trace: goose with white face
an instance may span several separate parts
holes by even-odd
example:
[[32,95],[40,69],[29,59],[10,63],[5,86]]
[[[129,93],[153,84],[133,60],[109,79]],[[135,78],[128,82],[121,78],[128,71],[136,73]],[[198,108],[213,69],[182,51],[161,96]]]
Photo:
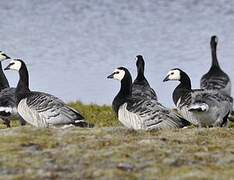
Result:
[[178,79],[178,82],[181,78],[181,74],[179,70],[177,69],[172,69],[174,70],[170,70],[167,75],[165,79],[163,80],[164,82],[167,81],[172,80],[177,81]]
[[14,70],[19,71],[21,67],[22,63],[21,61],[17,60],[12,60],[9,64],[5,69],[6,70]]
[[2,51],[0,51],[0,61],[3,61],[7,59],[9,59],[11,58]]
[[124,78],[125,74],[125,71],[121,69],[118,69],[114,70],[114,72],[110,75],[106,78],[114,79],[120,81]]

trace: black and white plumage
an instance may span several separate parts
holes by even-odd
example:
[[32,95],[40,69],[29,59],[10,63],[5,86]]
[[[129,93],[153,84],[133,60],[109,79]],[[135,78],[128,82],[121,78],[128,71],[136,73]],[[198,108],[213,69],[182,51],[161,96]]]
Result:
[[183,71],[177,68],[170,70],[166,77],[163,81],[176,80],[181,82],[175,89],[173,93],[173,100],[180,114],[187,120],[193,124],[202,127],[221,127],[226,125],[228,121],[227,118],[232,109],[233,100],[230,96],[223,94],[216,90],[195,89],[191,89],[191,82],[189,76]]
[[26,122],[20,117],[19,116],[17,112],[16,105],[15,88],[11,88],[9,87],[9,83],[3,71],[1,62],[7,59],[10,59],[10,57],[4,53],[5,52],[0,51],[0,118],[3,120],[7,127],[10,127],[10,119],[14,117],[16,117],[20,119],[20,123],[21,125],[25,125]]
[[9,83],[4,73],[2,68],[2,64],[1,62],[7,59],[9,59],[11,58],[2,51],[0,51],[0,93],[3,89],[8,88],[9,88]]
[[145,63],[143,57],[141,55],[137,55],[139,56],[136,56],[137,76],[132,85],[132,96],[135,96],[143,98],[157,100],[157,96],[155,92],[150,86],[147,80],[144,75],[144,73]]
[[22,118],[30,124],[34,126],[43,128],[48,127],[58,126],[73,125],[83,127],[90,127],[93,125],[88,124],[80,113],[73,109],[67,106],[63,101],[52,95],[41,92],[30,91],[29,86],[29,77],[27,68],[25,64],[22,60],[17,59],[10,61],[10,64],[4,69],[6,70],[10,69],[19,71],[20,78],[16,90],[16,98],[17,108],[18,112]]
[[128,70],[123,67],[118,67],[112,74],[107,77],[112,78],[121,81],[121,87],[119,92],[115,98],[112,104],[113,109],[117,115],[120,122],[126,127],[131,129],[140,130],[138,129],[147,130],[167,129],[174,128],[181,128],[189,124],[188,122],[180,117],[172,111],[165,107],[155,100],[142,98],[136,96],[132,96],[132,79],[130,74]]
[[[0,118],[3,120],[7,127],[10,127],[10,119],[14,117],[15,117],[19,118],[17,111],[16,105],[15,88],[4,88],[0,93]],[[20,119],[21,125],[25,125],[25,121],[20,118]]]
[[217,45],[218,41],[218,37],[216,36],[212,36],[210,42],[212,58],[212,64],[208,72],[207,73],[203,75],[200,81],[200,86],[202,89],[217,90],[221,90],[219,91],[230,96],[231,94],[231,82],[229,77],[221,68],[218,62],[217,56],[216,53]]

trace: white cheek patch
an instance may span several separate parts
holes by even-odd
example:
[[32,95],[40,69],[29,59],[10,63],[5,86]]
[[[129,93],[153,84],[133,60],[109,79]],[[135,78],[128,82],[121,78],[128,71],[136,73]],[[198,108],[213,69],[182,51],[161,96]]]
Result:
[[[124,78],[125,74],[125,72],[126,71],[117,69],[114,71],[115,73],[113,77],[115,79],[120,81]],[[116,73],[117,72],[119,73]]]
[[21,63],[22,62],[13,60],[9,63],[13,63],[12,64],[10,67],[11,70],[15,70],[19,71],[21,67]]
[[138,59],[138,57],[135,57],[136,62]]
[[180,71],[178,70],[173,70],[169,71],[168,75],[168,79],[171,80],[180,80],[181,76],[180,78]]
[[215,40],[215,42],[218,43],[218,37],[216,35]]

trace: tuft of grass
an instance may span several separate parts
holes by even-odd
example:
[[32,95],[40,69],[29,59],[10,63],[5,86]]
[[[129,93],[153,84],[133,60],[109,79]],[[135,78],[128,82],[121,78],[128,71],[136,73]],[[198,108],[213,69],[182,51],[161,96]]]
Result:
[[[19,120],[17,119],[12,119],[10,123],[11,127],[15,127],[20,126]],[[5,129],[6,127],[6,125],[2,123],[4,123],[1,119],[0,121],[0,129]]]
[[73,102],[69,103],[69,106],[79,111],[85,118],[89,122],[95,124],[95,126],[101,127],[114,126],[119,126],[120,124],[114,112],[113,111],[111,106],[104,105],[100,106],[101,105],[92,104],[86,105],[79,101],[75,102]]

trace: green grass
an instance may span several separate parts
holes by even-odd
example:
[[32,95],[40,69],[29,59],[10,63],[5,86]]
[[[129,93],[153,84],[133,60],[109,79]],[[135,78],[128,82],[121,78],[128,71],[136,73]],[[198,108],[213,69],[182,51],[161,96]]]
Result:
[[234,129],[230,128],[194,128],[171,130],[165,130],[154,132],[149,132],[128,130],[120,125],[109,106],[85,105],[79,102],[69,104],[74,108],[79,110],[89,122],[94,123],[97,127],[90,129],[75,128],[59,129],[40,129],[29,126],[23,127],[18,127],[18,121],[12,121],[13,128],[6,128],[1,125],[0,136],[0,179],[173,179],[218,179],[223,180],[234,178]]
[[69,104],[72,107],[76,109],[90,122],[94,124],[99,127],[114,126],[116,126],[120,124],[116,117],[116,116],[112,110],[111,106],[104,105],[102,106],[96,105],[94,104],[86,105],[80,102],[74,102]]

